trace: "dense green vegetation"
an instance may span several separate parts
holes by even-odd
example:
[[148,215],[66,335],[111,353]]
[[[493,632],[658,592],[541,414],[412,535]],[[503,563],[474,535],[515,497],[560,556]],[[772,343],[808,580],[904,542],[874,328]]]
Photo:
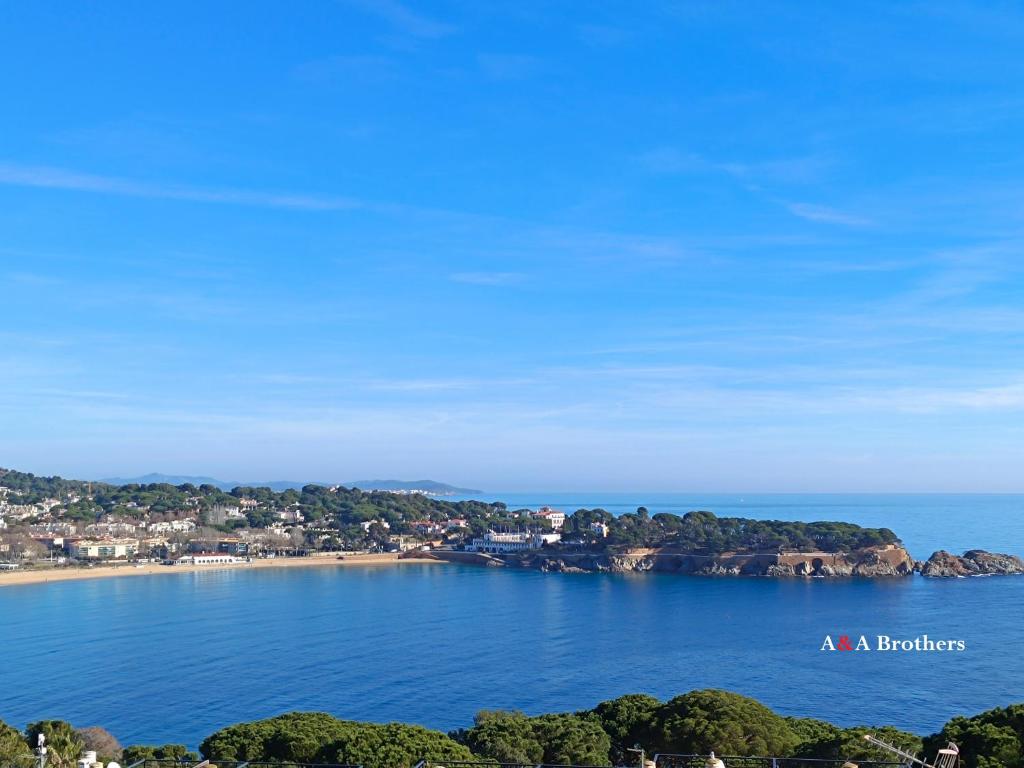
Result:
[[[650,755],[659,752],[793,757],[844,760],[891,760],[891,756],[864,741],[863,735],[870,732],[912,753],[924,752],[929,759],[950,740],[960,745],[962,768],[1024,768],[1024,703],[995,709],[970,717],[954,717],[940,732],[924,738],[888,726],[843,728],[818,719],[783,717],[753,699],[716,689],[690,692],[665,702],[644,694],[629,694],[580,712],[528,716],[520,712],[480,711],[471,727],[446,734],[421,727],[397,723],[379,724],[340,720],[326,713],[296,712],[224,728],[207,737],[200,746],[202,757],[224,761],[321,762],[363,765],[367,768],[407,768],[424,758],[436,761],[479,760],[528,764],[553,763],[585,765],[632,765],[636,757],[627,751],[639,743]],[[72,766],[81,748],[96,749],[103,760],[120,759],[126,765],[144,757],[193,761],[198,756],[181,745],[123,747],[102,728],[75,729],[63,721],[49,720],[30,724],[24,734],[0,721],[0,766],[12,766],[30,757],[36,734],[45,733],[50,751],[50,764],[58,768]]]
[[223,760],[256,760],[266,757],[281,762],[333,763],[361,765],[365,768],[394,768],[398,766],[411,766],[424,757],[440,760],[472,760],[473,756],[469,749],[442,733],[417,726],[394,723],[384,725],[340,720],[323,713],[290,713],[273,718],[230,726],[214,733],[202,742],[200,748],[203,756]]
[[[11,503],[33,503],[49,498],[63,501],[57,512],[61,517],[91,522],[103,515],[138,517],[144,508],[148,515],[196,516],[201,524],[208,524],[211,510],[217,507],[238,507],[242,499],[256,500],[258,506],[246,510],[245,517],[219,524],[224,531],[239,527],[265,528],[279,521],[277,513],[285,509],[301,512],[306,525],[331,532],[314,540],[327,549],[352,549],[385,544],[390,534],[414,535],[417,521],[443,522],[455,518],[464,519],[469,527],[453,536],[471,538],[488,530],[549,529],[549,523],[509,509],[502,502],[448,501],[428,496],[309,485],[299,490],[275,491],[269,488],[238,487],[227,493],[213,486],[153,484],[116,486],[32,475],[0,469],[0,485],[13,489]],[[615,516],[603,509],[580,509],[568,515],[562,530],[564,546],[593,548],[666,546],[701,552],[748,551],[849,551],[899,541],[890,529],[870,529],[846,523],[765,521],[717,516],[704,510],[680,515],[665,513],[651,514],[642,506],[636,512]],[[597,536],[591,525],[600,522],[608,526],[608,537]],[[389,527],[377,525],[365,530],[360,524],[383,520]]]
[[787,550],[836,552],[860,549],[865,547],[899,542],[897,536],[889,529],[870,529],[847,523],[831,522],[812,522],[761,521],[743,518],[719,517],[708,511],[694,511],[681,516],[668,513],[651,514],[642,506],[637,511],[616,517],[603,510],[579,510],[567,518],[563,532],[567,535],[587,536],[592,522],[604,522],[609,528],[606,544],[629,546],[672,546],[692,551],[722,552],[727,551],[772,551]]
[[940,732],[925,739],[926,749],[934,750],[950,741],[957,743],[966,759],[962,761],[965,768],[1024,768],[1024,704],[1016,704],[1008,707],[989,710],[973,717],[956,717],[947,723]]
[[185,745],[175,744],[167,744],[162,746],[144,745],[133,745],[123,748],[121,758],[122,763],[127,766],[144,759],[159,760],[194,761],[199,760],[198,753],[187,749]]

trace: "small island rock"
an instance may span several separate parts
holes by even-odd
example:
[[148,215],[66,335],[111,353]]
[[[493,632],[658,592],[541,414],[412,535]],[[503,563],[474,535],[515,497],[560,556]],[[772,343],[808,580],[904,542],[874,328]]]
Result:
[[1024,560],[1013,555],[989,552],[975,549],[965,552],[961,557],[944,550],[936,551],[920,568],[921,575],[928,577],[953,577],[1024,574]]

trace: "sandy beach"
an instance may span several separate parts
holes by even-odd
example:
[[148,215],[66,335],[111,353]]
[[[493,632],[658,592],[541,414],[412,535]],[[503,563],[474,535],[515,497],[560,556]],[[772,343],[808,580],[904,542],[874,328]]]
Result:
[[129,564],[66,568],[45,568],[0,572],[0,587],[100,578],[158,576],[200,571],[316,567],[340,567],[415,564],[437,564],[443,562],[436,559],[412,557],[399,558],[397,553],[382,554],[361,554],[347,555],[341,560],[337,556],[323,557],[289,557],[256,559],[251,562],[223,565],[177,565],[149,564],[133,565]]

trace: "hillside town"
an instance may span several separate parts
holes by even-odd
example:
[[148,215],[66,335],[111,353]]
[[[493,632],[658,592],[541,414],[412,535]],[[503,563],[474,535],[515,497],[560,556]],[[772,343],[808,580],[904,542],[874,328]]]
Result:
[[[899,540],[891,530],[867,528],[841,522],[771,521],[718,516],[708,511],[651,514],[646,507],[615,515],[603,509],[578,509],[570,513],[544,506],[511,510],[502,502],[442,500],[432,496],[316,485],[278,491],[265,487],[236,487],[227,492],[213,485],[117,484],[49,478],[0,468],[0,569],[89,565],[104,561],[185,565],[218,565],[267,558],[436,551],[475,553],[477,559],[567,555],[625,553],[650,547],[705,558],[718,554],[844,553],[895,547]],[[541,557],[541,567],[580,567],[578,563]],[[827,557],[813,557],[813,573],[824,572]]]
[[[111,561],[181,564],[221,564],[254,558],[302,556],[328,552],[404,552],[417,549],[443,548],[495,553],[521,551],[558,543],[567,516],[549,507],[508,511],[502,503],[444,502],[409,493],[367,492],[341,487],[309,487],[301,491],[276,493],[266,489],[235,489],[229,493],[207,486],[196,487],[159,484],[115,487],[94,483],[45,479],[8,471],[0,475],[0,563],[11,565],[35,562],[62,565]],[[594,530],[607,536],[607,525],[597,520]]]

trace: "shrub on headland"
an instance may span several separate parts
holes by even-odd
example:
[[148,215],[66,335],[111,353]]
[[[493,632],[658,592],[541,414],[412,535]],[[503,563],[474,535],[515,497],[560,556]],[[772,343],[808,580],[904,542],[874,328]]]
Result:
[[680,753],[708,753],[713,750],[720,754],[741,755],[789,755],[799,743],[799,738],[783,717],[753,699],[729,692],[716,690],[703,690],[688,693],[671,699],[657,711],[654,734],[660,751]]
[[59,720],[41,720],[28,725],[26,729],[26,736],[28,744],[35,746],[40,735],[45,737],[48,752],[47,757],[47,764],[53,768],[75,768],[81,751],[85,748],[85,741],[69,723]]
[[1017,704],[1006,707],[989,710],[972,717],[958,716],[947,722],[941,731],[925,739],[925,747],[930,753],[952,741],[960,747],[962,768],[1024,768],[1024,704]]
[[152,745],[134,745],[123,748],[122,753],[122,761],[124,765],[131,765],[141,760],[161,760],[196,761],[200,758],[197,753],[188,749],[185,745],[177,744],[167,744],[162,746]]
[[12,764],[25,758],[30,758],[32,754],[27,742],[23,733],[5,723],[0,720],[0,763],[7,764]]
[[552,714],[530,717],[518,712],[482,711],[476,716],[473,728],[450,734],[470,749],[474,754],[501,762],[532,764],[546,763],[553,764],[608,765],[612,741],[597,719],[575,714]]
[[[871,732],[911,753],[923,752],[929,758],[950,740],[960,745],[962,768],[1024,768],[1024,704],[990,710],[975,716],[953,718],[939,732],[924,739],[888,726],[843,728],[819,719],[782,717],[753,699],[720,690],[693,691],[665,702],[644,694],[625,695],[580,712],[529,716],[519,712],[480,711],[472,727],[447,734],[417,726],[398,723],[380,724],[340,720],[326,713],[296,712],[224,728],[208,736],[199,747],[203,757],[214,760],[360,764],[367,768],[409,768],[424,757],[433,761],[479,760],[527,764],[564,763],[600,766],[632,764],[636,757],[627,751],[639,743],[648,753],[667,752],[789,756],[841,760],[878,760],[892,757],[866,742],[862,735]],[[24,734],[0,721],[0,767],[28,764],[37,733],[46,734],[53,768],[73,766],[77,751],[88,744],[112,752],[117,741],[101,728],[76,730],[64,721],[50,720],[30,724]],[[124,747],[121,758],[126,765],[144,758],[191,760],[198,757],[181,745]]]
[[283,762],[356,764],[368,768],[399,768],[412,765],[424,757],[439,760],[473,760],[473,755],[469,749],[440,732],[401,723],[378,724],[340,720],[326,713],[294,712],[258,721],[233,725],[220,730],[205,739],[199,747],[205,759],[252,761],[264,759]]

